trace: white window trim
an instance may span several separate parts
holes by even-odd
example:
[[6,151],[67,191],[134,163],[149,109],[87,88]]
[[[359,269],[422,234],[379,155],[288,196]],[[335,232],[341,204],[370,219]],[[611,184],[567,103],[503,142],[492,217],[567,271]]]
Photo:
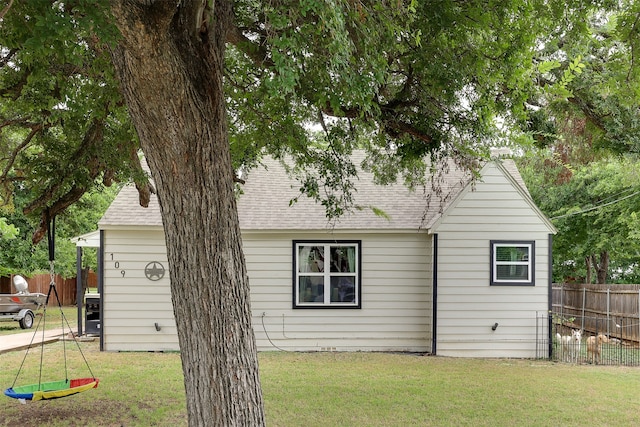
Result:
[[[294,240],[293,243],[293,309],[319,308],[328,309],[344,308],[357,309],[361,308],[361,241],[357,240],[333,240],[329,241],[323,240]],[[354,247],[356,260],[354,273],[349,273],[331,272],[331,268],[325,268],[323,272],[306,272],[302,275],[311,277],[315,276],[324,278],[325,289],[323,302],[300,302],[299,287],[300,268],[299,261],[299,246],[323,246],[326,254],[330,253],[330,248],[339,246]],[[327,291],[330,286],[331,278],[340,276],[355,277],[355,298],[354,302],[331,302],[331,292]]]
[[[535,241],[529,240],[490,240],[490,285],[495,286],[535,286]],[[528,261],[497,262],[497,247],[528,247]],[[528,279],[498,279],[497,267],[500,265],[527,266]]]

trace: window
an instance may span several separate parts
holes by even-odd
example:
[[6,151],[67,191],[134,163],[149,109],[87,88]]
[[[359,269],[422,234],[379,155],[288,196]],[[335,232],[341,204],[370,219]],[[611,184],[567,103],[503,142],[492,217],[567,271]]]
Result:
[[491,285],[534,285],[534,273],[535,245],[535,241],[490,241],[491,251]]
[[293,241],[293,264],[294,268],[293,303],[293,308],[360,308],[360,261],[361,241],[333,241],[329,242],[317,241]]

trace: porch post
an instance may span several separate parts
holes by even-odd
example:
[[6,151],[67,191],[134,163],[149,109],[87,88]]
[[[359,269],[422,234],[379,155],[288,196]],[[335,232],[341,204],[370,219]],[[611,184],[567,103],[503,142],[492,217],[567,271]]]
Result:
[[83,334],[82,312],[84,300],[83,299],[82,272],[83,251],[81,246],[77,246],[76,253],[76,293],[77,315],[77,332],[78,336],[82,336]]

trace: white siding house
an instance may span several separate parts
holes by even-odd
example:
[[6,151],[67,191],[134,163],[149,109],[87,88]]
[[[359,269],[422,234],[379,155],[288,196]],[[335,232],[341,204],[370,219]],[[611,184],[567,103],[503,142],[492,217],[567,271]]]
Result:
[[[440,184],[442,194],[427,188],[411,191],[399,185],[383,187],[374,185],[370,175],[360,171],[355,200],[359,208],[329,224],[322,207],[305,198],[291,207],[289,201],[298,195],[297,185],[290,181],[277,161],[265,161],[267,168],[258,168],[249,175],[238,204],[244,251],[249,275],[254,330],[259,350],[342,351],[397,351],[428,352],[440,355],[483,357],[539,357],[540,339],[548,338],[548,330],[538,324],[537,316],[549,309],[550,275],[550,235],[556,231],[532,202],[512,161],[495,160],[486,164],[475,184],[461,172],[453,169]],[[140,208],[134,187],[123,188],[100,222],[104,268],[101,348],[108,351],[159,351],[179,349],[169,291],[167,256],[157,200],[153,198],[149,208]],[[384,216],[374,215],[372,207],[386,212]]]
[[[540,329],[549,309],[550,275],[550,235],[555,229],[533,203],[525,189],[512,177],[518,172],[506,170],[502,162],[490,162],[482,169],[482,181],[477,183],[473,192],[469,186],[462,191],[442,216],[431,225],[430,230],[437,238],[437,329],[437,354],[449,356],[502,357],[534,357],[541,354],[539,337],[549,332]],[[502,244],[510,247],[523,245],[536,257],[529,261],[530,277],[522,282],[492,283],[491,270],[492,266],[491,247]]]

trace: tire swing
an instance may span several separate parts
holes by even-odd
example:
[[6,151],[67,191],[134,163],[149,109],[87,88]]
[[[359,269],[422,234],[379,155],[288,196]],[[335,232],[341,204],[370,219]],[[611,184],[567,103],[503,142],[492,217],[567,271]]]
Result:
[[[24,403],[28,400],[36,401],[60,398],[69,396],[89,390],[98,386],[99,380],[95,377],[81,348],[63,312],[58,293],[56,289],[54,267],[55,237],[53,227],[55,227],[55,220],[49,220],[47,234],[49,255],[50,273],[50,284],[43,310],[42,316],[39,320],[31,340],[12,386],[4,391],[5,395],[11,398],[18,399]],[[85,378],[69,379],[67,364],[66,340],[63,340],[65,379],[47,382],[42,382],[42,373],[44,354],[46,315],[51,295],[55,296],[61,314],[63,335],[64,336],[66,325],[84,361],[90,377]],[[15,386],[42,321],[42,340],[40,344],[40,361],[38,383],[21,386]]]

